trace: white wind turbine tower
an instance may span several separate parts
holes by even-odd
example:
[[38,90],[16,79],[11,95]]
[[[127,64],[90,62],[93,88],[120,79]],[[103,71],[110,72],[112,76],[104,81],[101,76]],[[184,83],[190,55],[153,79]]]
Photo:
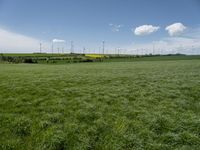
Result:
[[70,49],[71,53],[74,53],[74,43],[75,42],[71,41],[71,48]]
[[42,43],[40,41],[40,53],[42,53]]
[[52,40],[52,48],[51,46],[52,50],[52,55],[54,52],[54,42]]
[[104,55],[105,52],[105,41],[102,41],[102,49]]

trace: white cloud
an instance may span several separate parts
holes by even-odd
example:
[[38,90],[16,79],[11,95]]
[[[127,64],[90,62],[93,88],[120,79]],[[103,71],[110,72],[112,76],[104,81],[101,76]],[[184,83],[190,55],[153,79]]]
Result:
[[180,35],[186,30],[186,26],[185,26],[181,23],[175,23],[171,25],[170,25],[165,28],[165,30],[167,30],[170,36],[176,36]]
[[113,23],[109,24],[109,26],[110,26],[112,31],[115,32],[119,32],[121,30],[119,29],[123,27],[123,25],[121,25],[111,24]]
[[147,25],[141,25],[143,26],[136,27],[134,31],[134,28],[133,31],[135,35],[140,35],[138,36],[143,35],[148,35],[155,32],[159,30],[161,28],[159,26]]
[[66,41],[65,40],[57,39],[53,39],[52,42],[55,43],[65,43]]
[[39,43],[43,43],[43,48],[47,47],[48,43],[31,37],[16,33],[0,28],[0,52],[6,53],[7,52],[34,52],[38,51],[39,47]]

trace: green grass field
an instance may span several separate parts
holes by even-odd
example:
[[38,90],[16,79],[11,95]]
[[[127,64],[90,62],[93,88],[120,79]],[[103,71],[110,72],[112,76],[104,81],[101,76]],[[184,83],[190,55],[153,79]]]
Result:
[[91,63],[83,63],[59,65],[25,64],[0,64],[0,149],[35,150],[61,150],[65,149],[74,150],[164,150],[180,149],[183,150],[200,149],[200,60],[170,60],[162,61],[158,60],[155,61],[115,62]]

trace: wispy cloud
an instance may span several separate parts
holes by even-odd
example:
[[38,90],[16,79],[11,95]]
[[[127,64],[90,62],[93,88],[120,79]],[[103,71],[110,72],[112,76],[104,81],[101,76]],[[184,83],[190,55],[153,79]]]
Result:
[[200,46],[200,37],[199,39],[195,38],[181,37],[168,37],[158,40],[146,43],[142,43],[138,44],[139,43],[134,43],[126,47],[127,46],[123,47],[129,50],[129,53],[137,53],[142,54],[146,53],[165,54],[179,53],[186,54],[200,54],[200,50],[199,52]]
[[114,32],[119,32],[121,30],[119,29],[123,27],[123,25],[118,24],[120,25],[110,23],[109,26],[111,27],[111,31]]
[[147,25],[144,25],[137,27],[134,29],[131,30],[135,33],[134,34],[139,36],[144,35],[148,35],[153,33],[159,30],[161,28],[159,26]]
[[47,47],[48,45],[48,43],[44,41],[39,40],[35,38],[34,38],[24,35],[10,31],[0,28],[0,52],[33,52],[38,51],[39,47],[39,43],[43,43],[43,48]]

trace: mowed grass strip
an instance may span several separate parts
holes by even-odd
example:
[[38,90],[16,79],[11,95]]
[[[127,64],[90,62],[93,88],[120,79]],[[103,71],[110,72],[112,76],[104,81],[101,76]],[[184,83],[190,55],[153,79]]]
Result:
[[178,61],[158,61],[124,62],[95,63],[56,65],[0,64],[0,149],[17,149],[21,150],[26,149],[46,150],[77,149],[81,150],[88,149],[106,150],[129,149],[153,149],[200,149],[200,60],[180,60]]

